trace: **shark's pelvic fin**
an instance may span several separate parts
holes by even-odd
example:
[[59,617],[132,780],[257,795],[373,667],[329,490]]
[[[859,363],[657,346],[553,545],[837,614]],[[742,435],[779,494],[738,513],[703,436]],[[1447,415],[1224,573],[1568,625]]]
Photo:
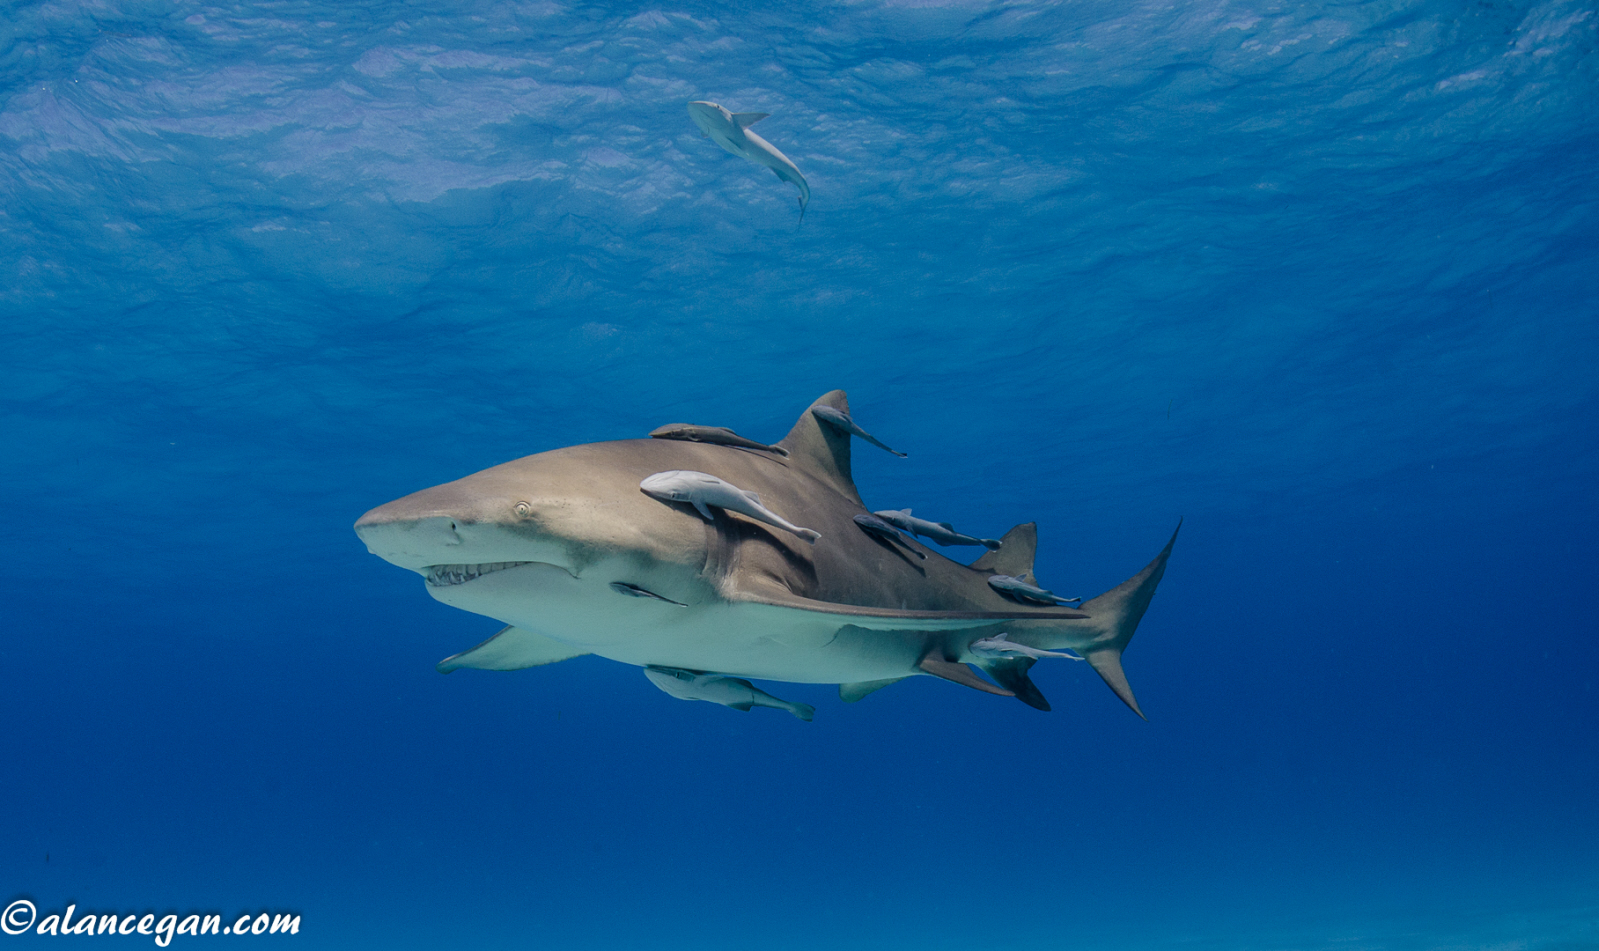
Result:
[[863,505],[852,478],[850,448],[851,434],[821,423],[810,410],[817,406],[826,406],[839,410],[847,415],[849,411],[847,397],[843,390],[834,390],[822,396],[803,412],[787,436],[776,445],[788,451],[790,465],[799,468],[830,486],[851,501]]
[[757,112],[749,112],[745,113],[732,113],[733,124],[742,129],[750,127],[771,114],[766,113]]
[[1030,584],[1036,584],[1033,569],[1037,545],[1037,523],[1030,522],[1015,526],[1001,538],[1002,548],[988,550],[969,566],[977,571],[985,571],[1017,577]]
[[461,668],[508,671],[554,663],[589,653],[548,637],[508,625],[492,637],[472,648],[442,660],[435,666],[439,672],[446,674]]
[[1146,719],[1139,706],[1122,668],[1121,655],[1145,612],[1162,577],[1181,525],[1181,520],[1167,545],[1142,571],[1115,588],[1081,606],[1092,617],[1087,623],[1098,630],[1097,643],[1078,650],[1118,697],[1142,718]]
[[1015,695],[1012,691],[995,686],[979,677],[964,664],[948,660],[929,654],[917,665],[921,670],[928,674],[995,695],[1009,697]]
[[840,684],[838,689],[840,698],[843,702],[850,703],[857,702],[868,695],[905,678],[904,677],[854,683]]

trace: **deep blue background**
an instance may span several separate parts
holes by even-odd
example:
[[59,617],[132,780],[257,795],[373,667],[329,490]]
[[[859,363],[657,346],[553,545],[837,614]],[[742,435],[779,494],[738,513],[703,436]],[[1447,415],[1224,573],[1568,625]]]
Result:
[[[548,4],[111,3],[15,3],[0,18],[0,482],[11,554],[0,577],[1,884],[46,910],[300,911],[299,947],[1570,949],[1599,946],[1599,624],[1593,608],[1599,473],[1599,14],[1583,2],[787,4],[765,11],[701,3],[637,12]],[[1056,591],[1092,596],[1138,570],[1186,518],[1167,576],[1125,662],[1151,723],[1140,722],[1079,664],[1040,668],[1052,714],[920,677],[847,707],[821,686],[766,685],[819,707],[815,723],[670,700],[632,669],[591,657],[517,674],[435,674],[432,665],[498,627],[431,601],[416,578],[368,556],[349,526],[367,507],[517,456],[691,419],[775,441],[814,397],[846,387],[858,420],[911,458],[856,450],[857,482],[871,507],[908,507],[987,535],[1037,519],[1040,577]],[[758,129],[806,172],[815,198],[799,226],[791,187],[699,138],[682,105],[698,97],[773,114]]]

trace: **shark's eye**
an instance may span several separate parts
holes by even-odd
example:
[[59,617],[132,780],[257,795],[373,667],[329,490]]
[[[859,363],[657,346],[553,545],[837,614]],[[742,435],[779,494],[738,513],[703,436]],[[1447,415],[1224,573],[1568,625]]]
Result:
[[525,501],[519,501],[514,505],[514,510],[517,516],[521,518],[526,518],[530,516],[533,510],[531,505]]

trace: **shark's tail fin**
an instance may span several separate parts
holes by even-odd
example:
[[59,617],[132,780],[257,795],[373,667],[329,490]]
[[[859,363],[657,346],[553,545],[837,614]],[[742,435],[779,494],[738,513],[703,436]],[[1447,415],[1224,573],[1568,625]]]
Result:
[[1143,570],[1120,585],[1082,605],[1082,610],[1090,615],[1089,619],[1070,622],[1076,626],[1086,626],[1096,631],[1097,636],[1094,643],[1076,649],[1119,697],[1140,717],[1144,717],[1125,675],[1121,663],[1121,656],[1145,612],[1161,579],[1181,525],[1180,521],[1168,544]]

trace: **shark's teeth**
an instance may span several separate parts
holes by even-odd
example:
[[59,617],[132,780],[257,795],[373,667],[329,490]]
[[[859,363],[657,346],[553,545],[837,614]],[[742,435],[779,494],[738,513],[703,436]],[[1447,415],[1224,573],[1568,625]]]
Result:
[[490,573],[532,563],[527,561],[511,561],[493,563],[440,565],[430,566],[425,569],[427,584],[431,586],[446,586],[459,585]]

